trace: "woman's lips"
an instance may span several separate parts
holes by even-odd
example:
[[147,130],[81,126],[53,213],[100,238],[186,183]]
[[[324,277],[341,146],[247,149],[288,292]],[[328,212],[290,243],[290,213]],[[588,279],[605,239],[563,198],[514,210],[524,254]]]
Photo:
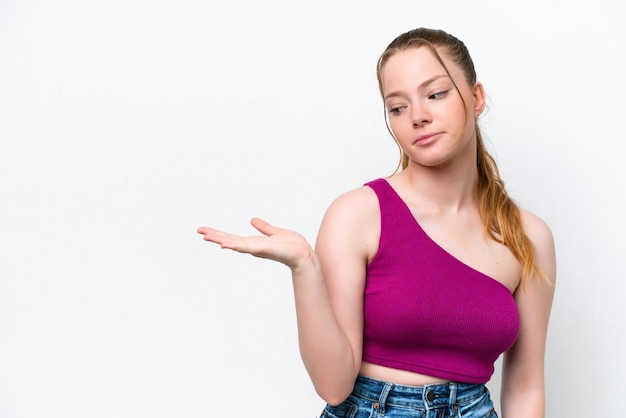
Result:
[[425,145],[429,144],[433,142],[441,136],[443,134],[438,132],[439,133],[432,133],[421,135],[415,140],[414,144],[421,145]]

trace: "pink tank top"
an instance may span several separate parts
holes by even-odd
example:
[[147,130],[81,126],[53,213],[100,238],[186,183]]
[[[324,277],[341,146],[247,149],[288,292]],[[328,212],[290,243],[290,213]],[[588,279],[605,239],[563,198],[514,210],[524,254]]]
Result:
[[504,285],[458,260],[432,240],[422,229],[405,203],[385,179],[378,179],[366,184],[374,190],[379,200],[381,216],[381,232],[378,252],[368,265],[364,299],[364,325],[363,360],[375,364],[429,375],[453,381],[469,383],[487,383],[494,371],[494,363],[501,354],[513,345],[518,335],[520,326],[518,310],[512,295]]

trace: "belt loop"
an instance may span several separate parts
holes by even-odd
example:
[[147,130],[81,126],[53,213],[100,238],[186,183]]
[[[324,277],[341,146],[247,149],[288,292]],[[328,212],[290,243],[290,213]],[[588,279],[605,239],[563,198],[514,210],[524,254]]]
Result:
[[458,386],[456,382],[450,382],[449,385],[450,390],[449,399],[449,405],[450,411],[454,411],[454,416],[460,416],[460,413],[458,411],[457,400]]
[[376,411],[380,416],[384,415],[385,411],[385,407],[389,393],[392,389],[394,384],[386,382],[380,394],[378,401],[374,405],[374,409],[376,409]]

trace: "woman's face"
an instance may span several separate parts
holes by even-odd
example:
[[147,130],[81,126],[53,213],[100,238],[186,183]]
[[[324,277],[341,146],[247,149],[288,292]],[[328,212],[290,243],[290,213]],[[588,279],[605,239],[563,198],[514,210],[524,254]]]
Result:
[[484,109],[484,93],[480,83],[470,87],[459,66],[445,56],[442,50],[438,50],[440,55],[463,96],[463,100],[443,67],[427,47],[418,47],[399,52],[389,58],[381,70],[381,84],[390,127],[393,134],[410,161],[425,166],[437,166],[452,161],[457,155],[466,155],[475,159],[475,119]]

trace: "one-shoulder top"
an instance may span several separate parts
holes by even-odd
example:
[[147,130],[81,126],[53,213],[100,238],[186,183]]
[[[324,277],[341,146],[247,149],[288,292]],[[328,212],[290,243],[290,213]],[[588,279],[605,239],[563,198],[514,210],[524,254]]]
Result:
[[365,184],[376,192],[380,207],[380,241],[377,253],[368,265],[364,296],[364,317],[363,360],[375,364],[433,376],[453,381],[471,383],[487,383],[494,371],[494,364],[500,355],[513,345],[519,333],[520,325],[519,314],[514,298],[506,286],[460,261],[432,240],[421,227],[403,200],[386,180],[381,178]]

